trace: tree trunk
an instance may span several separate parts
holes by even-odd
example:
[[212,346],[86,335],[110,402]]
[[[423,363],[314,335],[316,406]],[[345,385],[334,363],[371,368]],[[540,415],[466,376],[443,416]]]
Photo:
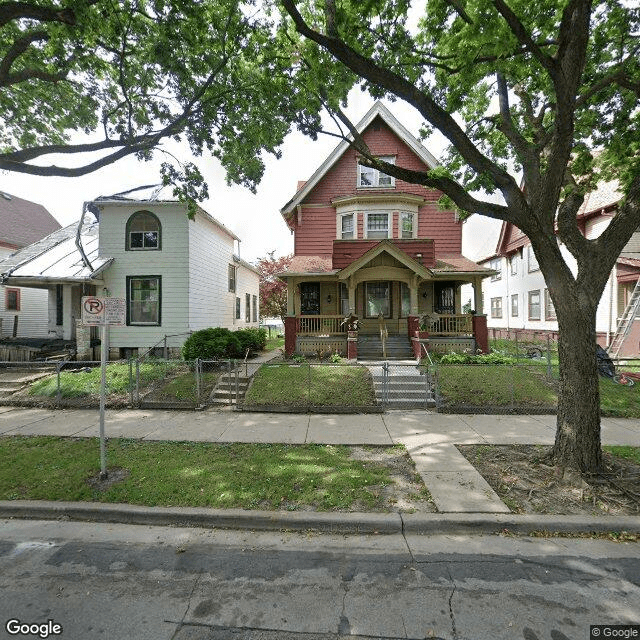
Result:
[[566,299],[555,307],[559,326],[559,353],[560,385],[558,403],[557,428],[555,442],[552,452],[553,460],[560,466],[574,468],[583,473],[594,473],[602,468],[602,455],[600,433],[600,411],[599,382],[596,361],[595,309],[590,305],[583,306],[576,304],[568,305]]

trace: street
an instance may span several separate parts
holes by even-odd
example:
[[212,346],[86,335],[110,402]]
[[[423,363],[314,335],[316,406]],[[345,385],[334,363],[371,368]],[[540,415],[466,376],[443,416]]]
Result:
[[[514,639],[533,640],[588,640],[590,624],[640,624],[640,548],[637,544],[578,539],[495,536],[337,536],[330,533],[272,533],[53,521],[1,520],[0,525],[0,614],[3,637],[25,637],[8,632],[18,625],[49,624],[38,637],[180,640],[308,640],[336,638],[442,638],[448,640]],[[63,628],[60,635],[50,633],[55,623]],[[7,620],[20,621],[7,630]]]

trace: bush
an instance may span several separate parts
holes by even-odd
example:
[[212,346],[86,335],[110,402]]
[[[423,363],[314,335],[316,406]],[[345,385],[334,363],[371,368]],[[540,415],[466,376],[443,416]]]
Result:
[[239,332],[233,332],[225,328],[208,328],[193,333],[185,342],[182,349],[182,353],[185,360],[193,360],[197,358],[206,359],[235,358],[240,357],[242,350],[240,341],[236,334]]
[[515,364],[518,362],[515,358],[494,352],[489,354],[480,354],[476,355],[471,353],[451,353],[443,355],[440,359],[441,364],[511,364]]
[[250,355],[260,352],[266,347],[267,339],[267,333],[266,329],[260,328],[248,328],[235,331],[233,333],[239,341],[240,345],[240,357],[244,357],[244,356],[248,348]]

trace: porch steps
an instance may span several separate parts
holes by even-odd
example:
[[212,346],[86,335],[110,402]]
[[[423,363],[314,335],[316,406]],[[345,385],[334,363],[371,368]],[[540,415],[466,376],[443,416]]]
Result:
[[[386,360],[415,360],[414,356],[408,336],[396,335],[391,335],[387,338],[386,347]],[[365,335],[358,335],[358,360],[379,360],[383,359],[382,343],[381,338],[377,335]]]
[[236,394],[241,402],[249,386],[251,375],[245,376],[244,372],[238,374],[237,394],[236,393],[236,375],[234,371],[230,373],[224,373],[219,379],[209,398],[209,404],[218,405],[236,405]]
[[426,373],[410,361],[403,364],[388,362],[387,392],[385,396],[383,367],[385,363],[379,362],[368,366],[372,376],[377,402],[384,405],[386,409],[407,409],[435,407],[435,399],[433,386]]

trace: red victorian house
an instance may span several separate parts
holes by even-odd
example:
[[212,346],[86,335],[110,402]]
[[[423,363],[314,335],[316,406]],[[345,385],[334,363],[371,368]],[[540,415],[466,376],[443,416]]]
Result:
[[[438,204],[442,192],[401,181],[359,163],[357,152],[343,140],[280,211],[294,235],[294,256],[287,272],[279,274],[288,284],[288,316],[285,320],[285,349],[287,356],[293,353],[338,352],[349,357],[418,357],[421,349],[420,340],[430,349],[477,348],[487,351],[486,316],[461,313],[460,286],[466,283],[473,283],[476,309],[482,310],[481,280],[494,273],[461,255],[462,225],[455,212],[442,209]],[[380,103],[376,103],[356,127],[372,152],[385,160],[407,168],[424,171],[439,165],[437,159]],[[357,331],[348,331],[347,316],[357,316]]]

